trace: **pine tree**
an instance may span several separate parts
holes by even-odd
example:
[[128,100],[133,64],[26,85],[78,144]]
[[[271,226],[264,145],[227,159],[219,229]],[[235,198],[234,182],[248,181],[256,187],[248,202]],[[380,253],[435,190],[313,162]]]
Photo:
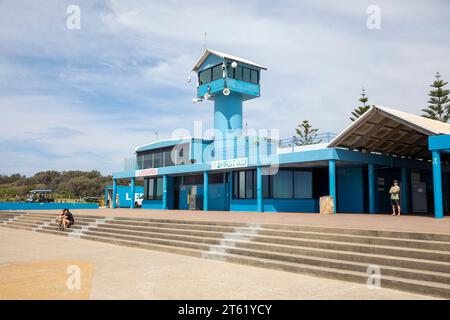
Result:
[[308,120],[304,120],[296,129],[296,136],[293,136],[293,144],[298,146],[314,144],[319,143],[322,141],[317,139],[318,134],[317,136],[318,129],[312,127],[309,122]]
[[356,107],[352,113],[353,117],[350,117],[350,121],[354,121],[370,109],[370,106],[368,104],[367,106],[368,98],[365,93],[365,89],[364,88],[362,89],[361,98],[357,100],[363,104],[363,106]]
[[438,71],[435,76],[436,80],[430,86],[435,89],[430,90],[429,95],[430,99],[428,102],[430,105],[426,108],[421,110],[426,114],[422,114],[423,117],[444,122],[448,122],[450,118],[450,103],[448,96],[450,91],[443,88],[448,83],[441,80],[441,76]]

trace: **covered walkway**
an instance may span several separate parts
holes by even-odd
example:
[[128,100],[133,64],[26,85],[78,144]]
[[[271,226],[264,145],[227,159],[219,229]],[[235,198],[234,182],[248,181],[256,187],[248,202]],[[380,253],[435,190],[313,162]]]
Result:
[[[448,153],[450,149],[450,125],[439,121],[432,120],[404,112],[380,106],[373,106],[333,140],[328,147],[341,148],[359,151],[366,154],[370,153],[387,156],[393,159],[412,159],[422,161],[424,165],[433,169],[433,182],[434,214],[435,218],[443,218],[445,209],[448,211],[448,175],[443,173],[449,173],[448,159]],[[409,176],[410,168],[402,167],[400,180],[403,185],[401,189],[401,210],[407,212],[412,199],[408,199],[413,181]],[[375,177],[375,164],[369,162],[368,169],[369,212],[375,213],[376,182]],[[445,195],[443,197],[443,178],[446,186]],[[424,187],[418,187],[419,191]]]

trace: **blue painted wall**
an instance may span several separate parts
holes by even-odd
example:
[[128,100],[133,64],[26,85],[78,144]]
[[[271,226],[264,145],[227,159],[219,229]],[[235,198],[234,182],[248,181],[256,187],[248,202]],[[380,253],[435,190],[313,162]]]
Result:
[[[117,188],[117,192],[119,195],[119,206],[122,207],[127,207],[129,208],[131,204],[131,187],[129,186],[118,185]],[[144,190],[143,186],[135,186],[135,199],[139,198],[138,197],[138,196],[143,195]],[[105,204],[106,206],[107,194],[108,190],[112,190],[112,186],[107,186],[105,189]],[[114,198],[113,201],[115,201]]]
[[337,212],[342,213],[359,213],[364,212],[363,173],[363,168],[338,168],[337,173]]
[[32,202],[34,203],[24,202],[0,202],[0,210],[61,210],[65,208],[72,209],[98,209],[98,203],[38,203]]
[[263,207],[265,212],[297,212],[312,213],[319,212],[319,201],[316,199],[263,199]]
[[161,210],[162,208],[162,200],[144,200],[142,206],[143,209],[156,209]]

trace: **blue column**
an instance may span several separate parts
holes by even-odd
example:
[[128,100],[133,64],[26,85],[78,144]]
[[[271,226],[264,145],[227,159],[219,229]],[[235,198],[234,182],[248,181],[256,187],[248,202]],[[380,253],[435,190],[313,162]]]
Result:
[[167,209],[167,176],[165,175],[163,175],[163,187],[162,204],[162,209],[165,210]]
[[257,194],[257,211],[259,212],[263,212],[263,186],[262,167],[260,166],[258,166],[256,171],[257,177],[257,186],[256,190]]
[[203,194],[204,192],[203,199],[203,209],[204,211],[208,211],[208,183],[209,185],[208,177],[208,173],[206,170],[204,173],[204,179]]
[[134,208],[135,206],[135,177],[132,177],[131,179],[131,183],[130,190],[131,188],[130,195],[131,200],[130,207],[130,208]]
[[336,204],[336,167],[335,160],[329,160],[329,192],[333,199],[334,209],[334,213],[338,212],[337,211]]
[[442,184],[441,165],[440,152],[433,149],[432,154],[433,179],[434,195],[435,218],[443,218],[443,205]]
[[233,173],[231,170],[229,173],[229,188],[228,193],[229,191],[228,206],[228,210],[231,210],[231,203],[233,196]]
[[113,179],[113,184],[112,201],[112,208],[116,208],[116,203],[117,187],[117,180],[115,179]]
[[408,171],[406,168],[402,168],[401,171],[401,184],[402,182],[401,189],[401,213],[408,213],[409,208],[408,207],[408,196],[409,192],[408,179]]
[[373,214],[376,211],[375,206],[375,173],[374,164],[368,164],[368,182],[369,202],[369,213]]

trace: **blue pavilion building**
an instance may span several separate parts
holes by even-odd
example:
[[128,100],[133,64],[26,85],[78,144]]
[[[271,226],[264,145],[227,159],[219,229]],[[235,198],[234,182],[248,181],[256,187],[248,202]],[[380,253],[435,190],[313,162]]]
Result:
[[118,191],[117,179],[127,179],[130,184],[130,197],[134,199],[136,179],[144,179],[144,192],[143,208],[169,210],[186,209],[271,212],[319,212],[319,197],[330,195],[333,199],[335,213],[387,213],[391,211],[388,191],[394,179],[400,181],[402,212],[408,214],[428,214],[440,218],[450,211],[449,159],[450,145],[450,125],[393,109],[380,106],[373,106],[339,135],[325,134],[317,136],[314,144],[300,145],[295,141],[248,134],[243,129],[243,109],[245,101],[259,97],[262,74],[267,68],[251,61],[216,51],[206,50],[192,70],[197,74],[197,88],[195,101],[213,102],[214,134],[212,138],[190,137],[157,141],[138,148],[131,164],[125,171],[113,173],[112,200]]

